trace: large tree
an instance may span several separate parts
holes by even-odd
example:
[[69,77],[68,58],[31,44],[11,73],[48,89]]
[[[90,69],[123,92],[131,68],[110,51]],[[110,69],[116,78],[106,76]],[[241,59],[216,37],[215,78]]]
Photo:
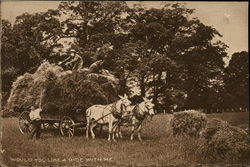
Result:
[[[205,98],[210,89],[213,89],[214,80],[219,82],[223,69],[223,57],[227,56],[225,51],[226,45],[220,41],[215,42],[211,42],[215,36],[222,36],[213,27],[204,25],[201,21],[196,18],[192,18],[193,9],[187,9],[184,4],[177,3],[172,4],[167,4],[163,7],[159,9],[146,9],[145,7],[138,5],[129,11],[128,22],[132,25],[129,31],[131,36],[131,40],[135,43],[141,42],[144,47],[139,55],[143,55],[141,61],[144,66],[138,66],[139,75],[137,75],[140,82],[141,94],[145,95],[145,84],[151,90],[154,101],[157,105],[159,99],[170,96],[174,89],[183,95],[188,94],[186,106],[189,107],[205,107],[207,102]],[[150,75],[146,74],[143,72],[145,68]],[[148,80],[144,80],[147,75]]]
[[248,52],[244,51],[240,52],[237,52],[233,54],[228,66],[226,67],[225,72],[225,82],[226,92],[225,101],[227,106],[232,107],[249,107],[249,60],[249,56]]

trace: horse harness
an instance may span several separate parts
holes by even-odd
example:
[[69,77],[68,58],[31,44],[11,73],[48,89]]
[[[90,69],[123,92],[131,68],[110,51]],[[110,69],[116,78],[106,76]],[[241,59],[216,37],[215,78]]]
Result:
[[139,112],[140,108],[139,105],[136,105],[132,111],[132,112],[135,116],[137,120],[141,121],[145,119],[146,115],[147,114],[142,113],[144,114],[140,114]]
[[143,114],[139,113],[139,110],[141,110],[138,104],[133,108],[133,111],[132,109],[131,114],[129,114],[121,118],[121,122],[131,122],[134,115],[136,119],[140,121],[140,122],[144,120],[146,116],[146,115],[144,112]]
[[120,108],[121,112],[117,112],[116,107],[117,102],[116,102],[112,104],[111,108],[111,112],[113,116],[117,119],[121,119],[123,114],[126,110],[126,108],[125,104],[121,104]]

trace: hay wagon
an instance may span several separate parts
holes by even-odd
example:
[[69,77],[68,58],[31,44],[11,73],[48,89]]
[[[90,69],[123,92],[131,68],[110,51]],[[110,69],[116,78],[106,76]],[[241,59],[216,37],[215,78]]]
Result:
[[[74,112],[74,114],[70,114],[61,112],[54,113],[52,114],[41,112],[41,121],[42,129],[58,129],[63,137],[64,136],[70,137],[74,136],[75,132],[78,127],[85,127],[86,125],[86,119],[83,115],[83,111],[81,114],[78,109],[78,111]],[[29,115],[29,111],[24,111],[20,114],[19,119],[19,129],[22,134],[29,133],[31,130],[31,121]]]

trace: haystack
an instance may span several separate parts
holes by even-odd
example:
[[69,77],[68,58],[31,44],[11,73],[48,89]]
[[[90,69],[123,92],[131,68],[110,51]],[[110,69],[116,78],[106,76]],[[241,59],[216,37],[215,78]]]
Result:
[[28,109],[32,105],[38,107],[41,99],[43,111],[53,114],[58,114],[58,112],[74,112],[79,109],[85,111],[89,107],[95,104],[108,104],[116,101],[118,97],[116,87],[116,83],[101,74],[90,74],[85,72],[79,71],[65,71],[60,67],[56,65],[45,62],[40,65],[40,66],[34,74],[25,74],[17,78],[17,80],[13,83],[11,93],[7,103],[7,107],[9,111],[13,110],[19,112]]
[[248,139],[249,137],[246,131],[238,127],[229,125],[226,121],[221,121],[223,120],[212,118],[214,119],[209,119],[206,127],[203,133],[203,135],[207,141],[207,145],[205,146],[204,147],[204,152],[220,160],[224,160],[232,162],[241,162],[250,158],[250,144]]
[[206,125],[207,121],[205,114],[195,110],[187,110],[185,111],[174,113],[174,117],[172,119],[170,123],[173,131],[173,135],[182,135],[195,136],[199,136],[204,129]]

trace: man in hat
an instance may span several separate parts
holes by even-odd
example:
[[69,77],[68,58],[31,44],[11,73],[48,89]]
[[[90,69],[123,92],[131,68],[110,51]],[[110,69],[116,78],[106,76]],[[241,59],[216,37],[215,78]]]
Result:
[[81,56],[77,54],[78,53],[74,50],[72,50],[69,52],[69,56],[66,59],[61,62],[60,61],[58,65],[65,64],[65,66],[70,67],[71,67],[72,70],[78,70],[82,69],[83,65],[83,60]]

